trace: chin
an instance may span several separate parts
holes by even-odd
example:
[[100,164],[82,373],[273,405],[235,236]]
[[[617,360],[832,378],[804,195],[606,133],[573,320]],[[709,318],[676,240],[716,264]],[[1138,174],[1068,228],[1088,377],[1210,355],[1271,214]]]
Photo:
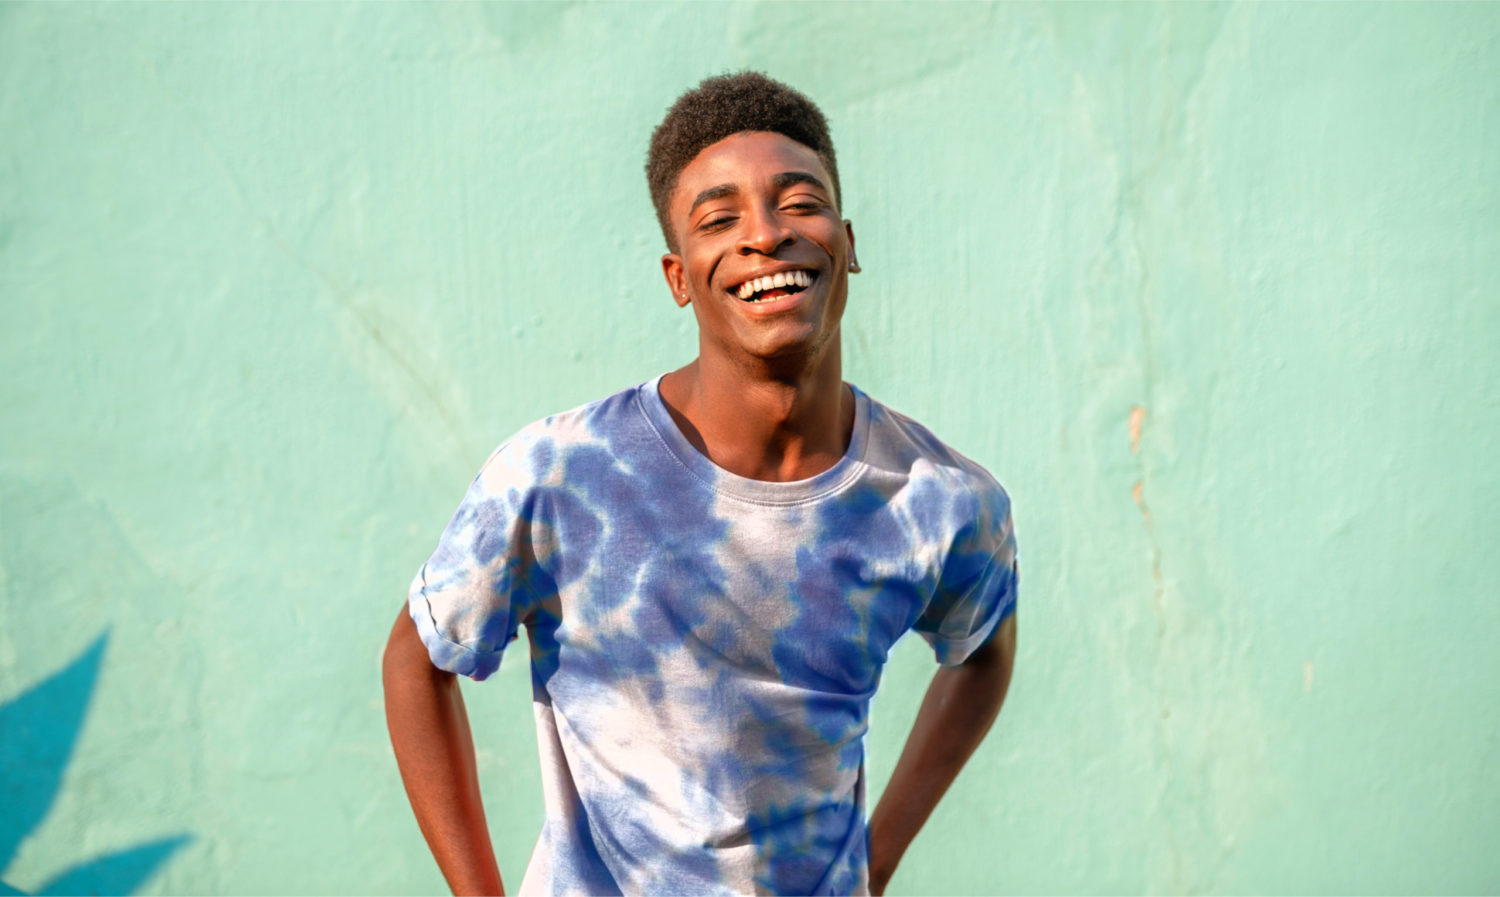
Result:
[[779,339],[770,339],[746,345],[745,349],[750,354],[764,361],[771,362],[790,362],[817,357],[828,344],[835,333],[807,333],[798,338],[789,334]]

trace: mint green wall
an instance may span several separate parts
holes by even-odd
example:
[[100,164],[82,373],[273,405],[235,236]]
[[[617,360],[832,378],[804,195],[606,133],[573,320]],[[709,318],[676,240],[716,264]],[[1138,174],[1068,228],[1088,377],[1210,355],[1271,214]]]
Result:
[[[1013,694],[999,724],[910,853],[892,892],[1492,892],[1500,888],[1500,594],[1488,558],[1500,526],[1500,5],[290,5],[28,5],[0,4],[0,703],[0,882],[23,893],[56,886],[169,893],[411,893],[442,889],[403,797],[385,738],[378,679],[380,648],[409,581],[490,449],[523,423],[643,380],[693,355],[695,327],[659,281],[660,246],[641,171],[648,132],[676,94],[711,72],[759,67],[815,96],[832,120],[862,264],[845,322],[846,376],[991,468],[1013,493],[1022,548],[1021,651]],[[516,887],[542,816],[525,665],[518,654],[487,684],[468,689],[496,849]],[[903,641],[888,671],[868,749],[875,793],[888,775],[932,665],[920,644]]]

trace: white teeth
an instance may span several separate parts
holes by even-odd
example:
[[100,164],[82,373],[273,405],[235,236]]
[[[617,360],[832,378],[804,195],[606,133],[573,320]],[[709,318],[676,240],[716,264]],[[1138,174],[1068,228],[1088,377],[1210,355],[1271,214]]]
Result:
[[752,279],[744,283],[735,291],[738,298],[758,303],[773,300],[767,299],[751,299],[757,293],[790,286],[809,287],[812,281],[812,275],[804,270],[796,270]]

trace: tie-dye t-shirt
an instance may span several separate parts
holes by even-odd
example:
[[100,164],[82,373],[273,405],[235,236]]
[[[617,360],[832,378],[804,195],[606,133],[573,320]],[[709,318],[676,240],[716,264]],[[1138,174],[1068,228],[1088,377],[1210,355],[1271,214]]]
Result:
[[944,665],[962,662],[1016,606],[1017,569],[1009,499],[993,478],[919,425],[854,389],[856,418],[847,454],[829,470],[800,482],[768,482],[739,477],[718,467],[688,443],[660,399],[659,378],[528,426],[497,449],[476,476],[433,553],[410,584],[409,610],[436,666],[481,680],[491,674],[521,624],[527,631],[547,819],[521,886],[521,894],[866,893],[867,889],[864,748],[870,703],[892,644],[910,629],[923,635]]

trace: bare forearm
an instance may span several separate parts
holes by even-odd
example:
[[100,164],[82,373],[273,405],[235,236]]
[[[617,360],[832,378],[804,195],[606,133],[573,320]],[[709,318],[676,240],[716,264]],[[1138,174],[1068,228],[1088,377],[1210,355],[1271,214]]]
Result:
[[412,623],[403,610],[392,631],[383,660],[383,678],[388,728],[402,779],[420,828],[450,888],[456,894],[502,894],[503,888],[489,837],[480,794],[471,733],[464,704],[455,676],[432,666]]
[[870,880],[872,892],[880,895],[908,847],[990,728],[1003,703],[1013,670],[1017,618],[1010,616],[989,641],[961,666],[940,669],[934,676],[889,783],[870,819]]

